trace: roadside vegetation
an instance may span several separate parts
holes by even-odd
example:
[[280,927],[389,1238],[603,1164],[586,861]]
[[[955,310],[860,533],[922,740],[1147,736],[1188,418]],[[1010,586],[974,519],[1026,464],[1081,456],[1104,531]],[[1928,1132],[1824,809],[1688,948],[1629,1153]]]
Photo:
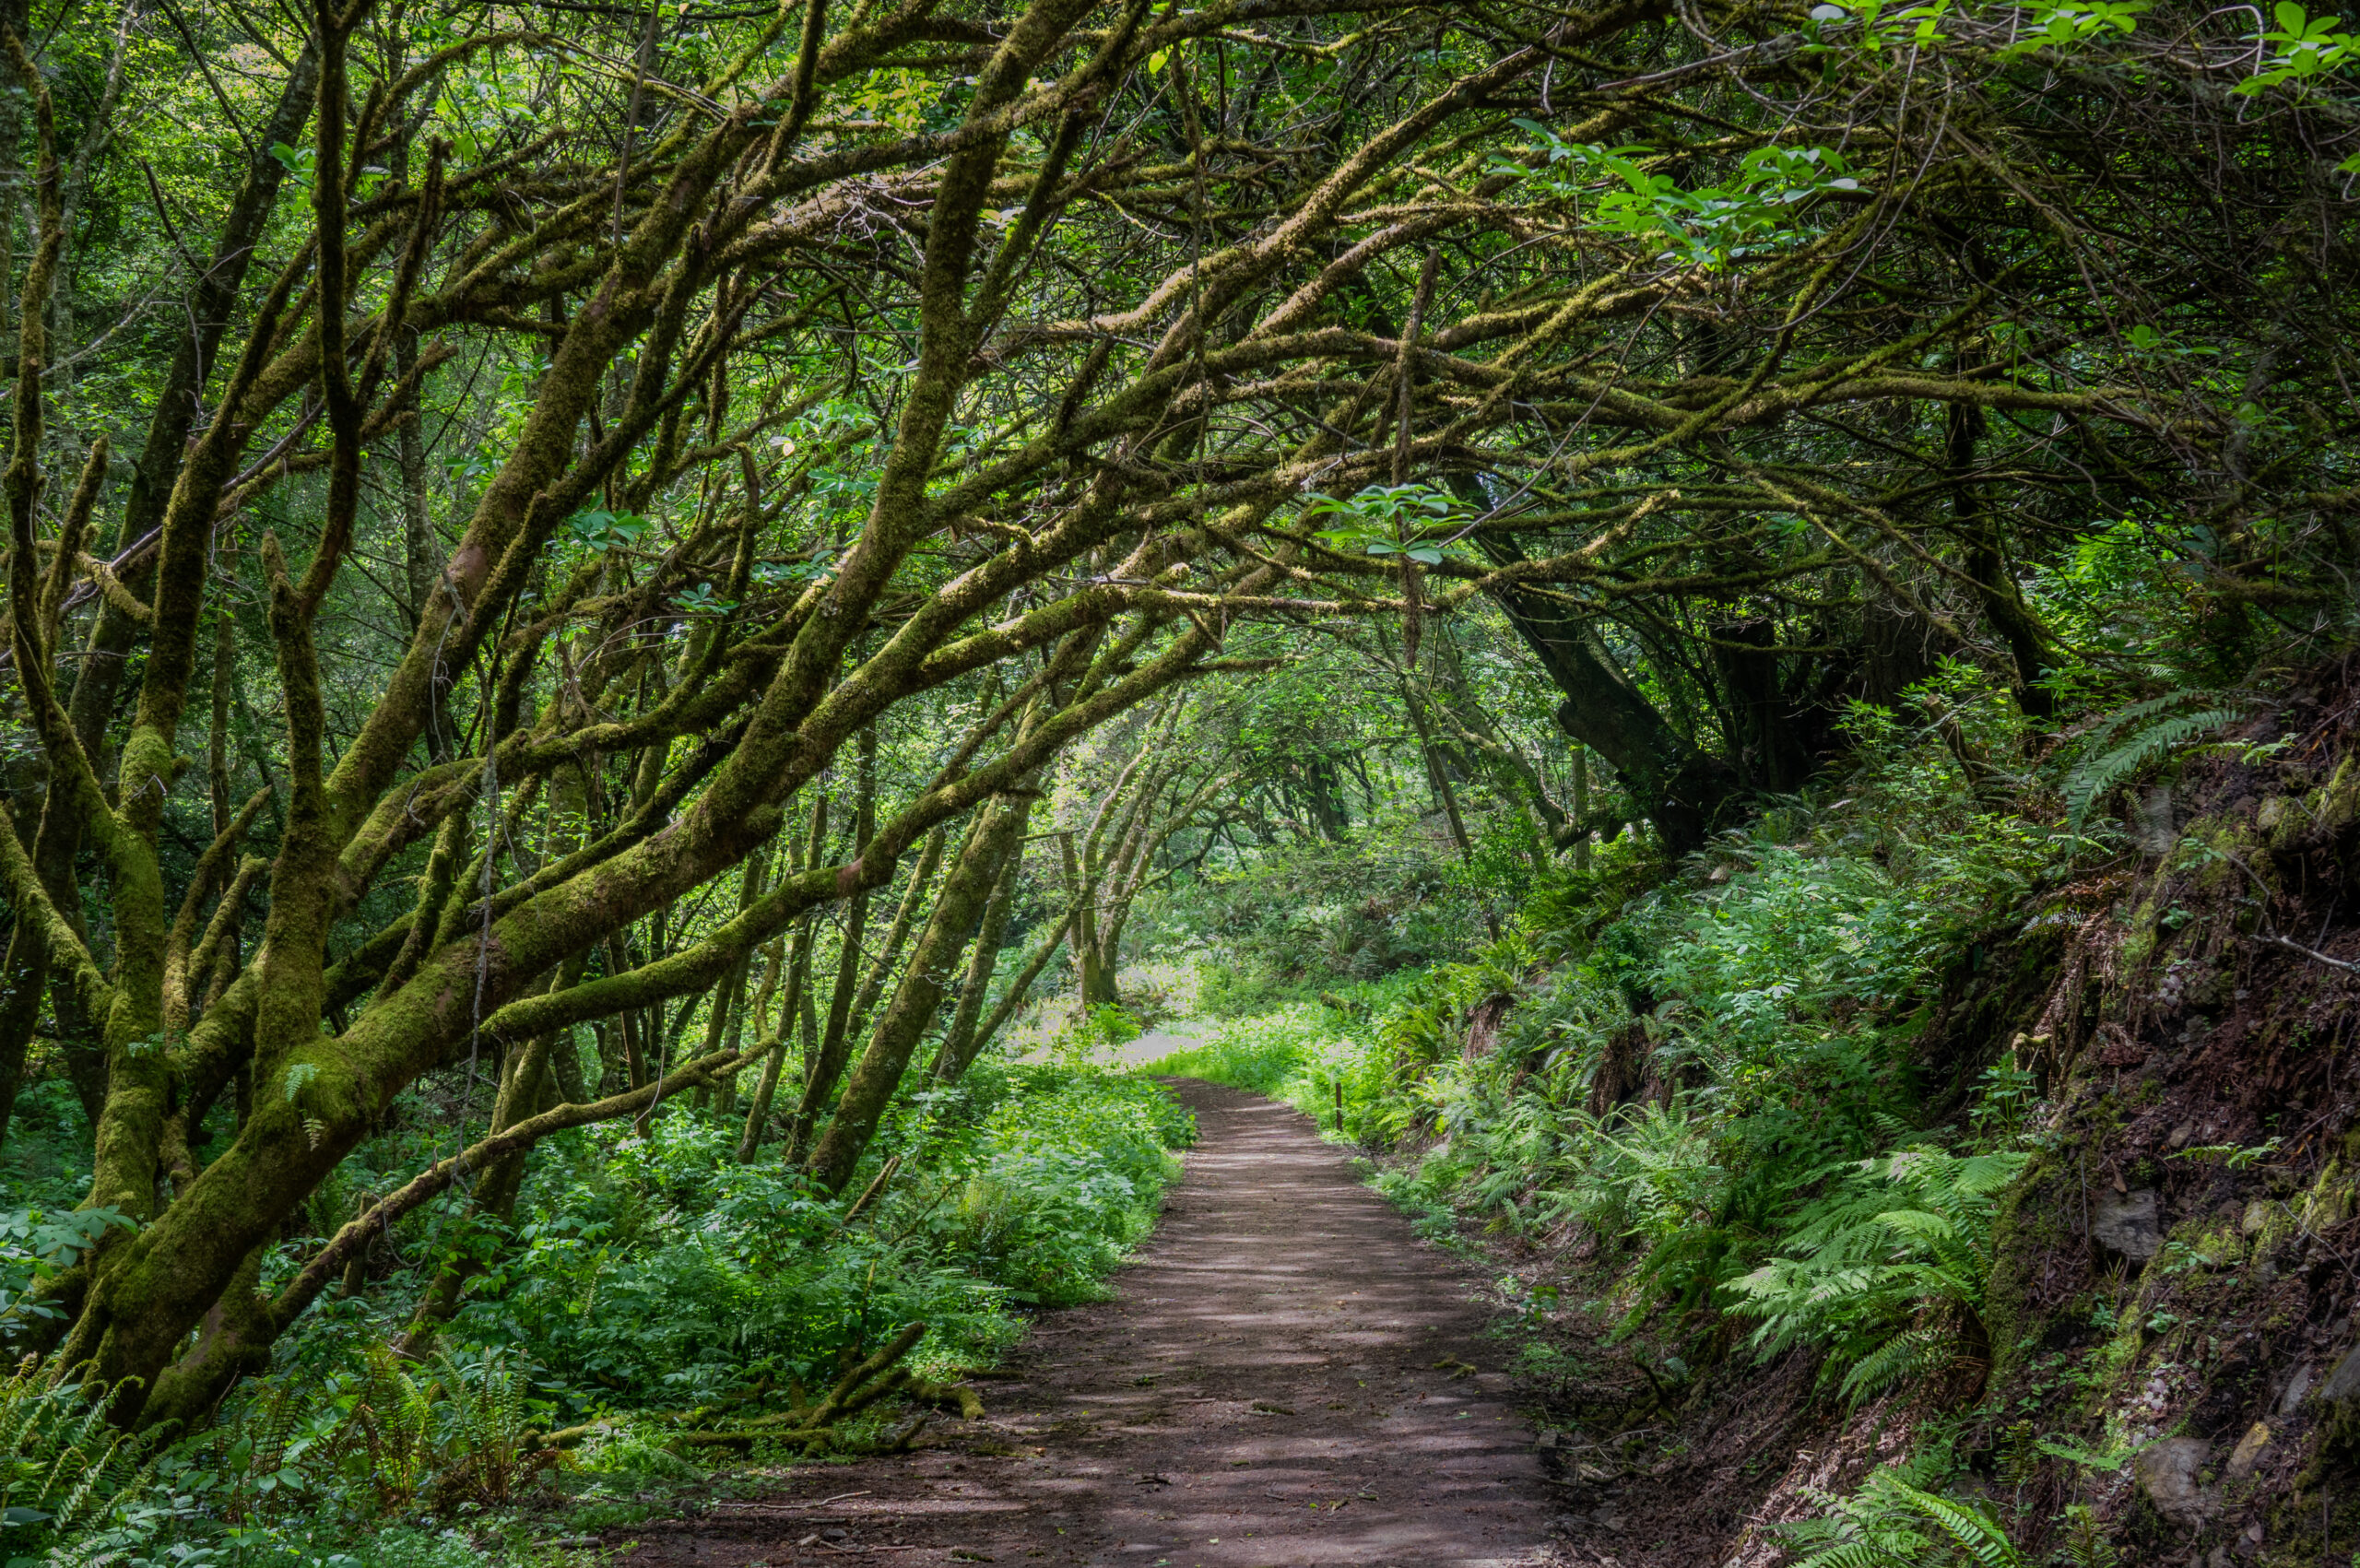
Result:
[[[957,1418],[969,1373],[992,1368],[1032,1312],[1094,1299],[1125,1251],[1147,1232],[1192,1130],[1187,1114],[1142,1079],[1083,1067],[988,1063],[948,1089],[910,1098],[879,1134],[881,1170],[910,1170],[850,1209],[790,1165],[736,1161],[738,1118],[692,1113],[559,1135],[545,1145],[506,1224],[490,1225],[464,1200],[421,1207],[376,1241],[376,1259],[315,1311],[205,1433],[172,1444],[113,1432],[76,1386],[52,1387],[22,1370],[0,1396],[0,1436],[14,1445],[6,1502],[19,1557],[162,1564],[409,1565],[555,1560],[533,1545],[662,1515],[667,1499],[708,1496],[716,1464],[729,1487],[756,1494],[767,1477],[815,1456],[889,1449],[920,1437],[929,1409]],[[425,1260],[480,1263],[463,1303],[431,1345],[419,1346],[410,1283]],[[429,1156],[391,1137],[350,1163],[348,1180],[373,1186]],[[847,1376],[890,1342],[907,1353],[846,1392],[840,1412],[808,1418]],[[322,1240],[296,1234],[278,1249],[283,1267]]]
[[[1492,1270],[1503,1331],[1557,1429],[1546,1440],[1577,1507],[1668,1563],[1709,1549],[1764,1564],[2133,1563],[2203,1527],[2257,1519],[2314,1552],[2340,1516],[2283,1507],[2341,1466],[2348,1393],[2312,1394],[2339,1350],[2337,1238],[2352,1214],[2343,1144],[2317,1138],[2320,1098],[2279,1102],[2190,1045],[2263,994],[2342,1012],[2341,960],[2282,943],[2269,926],[2284,865],[2350,831],[2352,756],[2332,703],[2302,693],[2250,721],[2208,713],[2192,732],[2171,722],[2198,697],[2067,713],[2053,731],[1955,666],[1887,710],[1856,704],[1826,773],[1678,861],[1631,837],[1537,875],[1496,940],[1476,933],[1481,911],[1440,878],[1393,884],[1410,927],[1466,932],[1453,962],[1336,965],[1334,916],[1297,902],[1287,919],[1235,920],[1257,867],[1194,902],[1217,1021],[1201,1044],[1150,1065],[1285,1099],[1352,1149],[1426,1234]],[[2214,1480],[2176,1480],[2158,1456],[2229,1456]],[[2297,959],[2234,957],[2239,922]],[[2260,1329],[2278,1348],[2224,1357],[2222,1336]],[[2272,1072],[2332,1081],[2299,1044]],[[1348,882],[1387,862],[1381,853],[1327,871]],[[2112,1169],[2108,1192],[2084,1198],[2083,1172]],[[1320,870],[1289,861],[1292,886],[1319,886]],[[2177,1015],[2178,1053],[2148,1032]],[[2141,813],[2179,812],[2166,838]]]

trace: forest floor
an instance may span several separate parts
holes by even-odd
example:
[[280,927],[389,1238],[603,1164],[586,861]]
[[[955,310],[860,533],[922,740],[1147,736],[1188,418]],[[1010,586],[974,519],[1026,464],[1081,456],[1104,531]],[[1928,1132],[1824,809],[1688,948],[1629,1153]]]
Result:
[[1298,1113],[1257,1096],[1190,1079],[1172,1088],[1197,1113],[1200,1135],[1153,1236],[1115,1279],[1113,1300],[1042,1317],[1007,1370],[983,1385],[990,1410],[977,1422],[938,1418],[916,1453],[797,1469],[775,1494],[634,1527],[620,1563],[786,1568],[867,1555],[911,1567],[960,1562],[1187,1567],[1536,1568],[1563,1561],[1548,1534],[1553,1502],[1505,1374],[1476,1369],[1500,1355],[1464,1272],[1411,1228]]

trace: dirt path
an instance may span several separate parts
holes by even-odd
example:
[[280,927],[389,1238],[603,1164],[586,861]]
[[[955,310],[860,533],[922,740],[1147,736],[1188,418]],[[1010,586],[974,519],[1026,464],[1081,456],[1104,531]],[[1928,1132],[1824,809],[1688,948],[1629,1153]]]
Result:
[[1145,1066],[1171,1054],[1202,1045],[1215,1032],[1217,1024],[1200,1021],[1182,1021],[1158,1025],[1115,1049],[1105,1060],[1108,1064],[1127,1067]]
[[1116,1300],[1044,1317],[1010,1367],[1010,1379],[985,1384],[985,1421],[938,1424],[939,1445],[911,1456],[799,1470],[787,1491],[759,1503],[718,1503],[702,1518],[639,1527],[625,1562],[782,1568],[864,1555],[911,1567],[959,1562],[1188,1568],[1300,1568],[1339,1563],[1378,1568],[1533,1568],[1554,1562],[1546,1534],[1551,1504],[1526,1424],[1508,1402],[1504,1376],[1458,1370],[1498,1361],[1461,1277],[1291,1110],[1255,1096],[1190,1080],[1174,1087],[1198,1114],[1201,1138],[1156,1235],[1115,1279]]

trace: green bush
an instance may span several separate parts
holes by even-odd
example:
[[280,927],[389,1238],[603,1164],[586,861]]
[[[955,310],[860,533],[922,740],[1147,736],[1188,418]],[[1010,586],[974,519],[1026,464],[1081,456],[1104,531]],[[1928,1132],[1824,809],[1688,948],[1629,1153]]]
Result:
[[[985,1061],[950,1089],[918,1092],[895,1105],[851,1189],[859,1193],[898,1155],[895,1176],[857,1218],[776,1157],[738,1164],[734,1124],[679,1106],[638,1134],[626,1123],[558,1136],[540,1147],[510,1228],[426,1363],[405,1362],[385,1347],[404,1325],[418,1285],[320,1302],[281,1341],[271,1373],[241,1386],[235,1407],[207,1432],[144,1464],[139,1445],[120,1444],[77,1391],[0,1385],[0,1460],[11,1464],[6,1503],[28,1511],[3,1545],[30,1563],[118,1561],[124,1568],[410,1568],[488,1561],[464,1533],[387,1527],[421,1511],[496,1523],[500,1511],[552,1485],[590,1497],[672,1485],[701,1472],[664,1449],[666,1412],[832,1380],[844,1361],[915,1320],[929,1326],[912,1369],[937,1377],[993,1361],[1016,1338],[1021,1305],[1088,1300],[1150,1224],[1194,1126],[1186,1111],[1145,1079],[1099,1070]],[[402,1244],[422,1264],[468,1244],[457,1203],[414,1217]],[[560,1456],[539,1435],[586,1422],[610,1434]]]

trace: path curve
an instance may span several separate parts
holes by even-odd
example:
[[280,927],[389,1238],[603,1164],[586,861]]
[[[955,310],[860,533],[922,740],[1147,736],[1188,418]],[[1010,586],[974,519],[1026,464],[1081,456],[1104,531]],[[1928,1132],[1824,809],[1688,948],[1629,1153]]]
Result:
[[1556,1562],[1546,1534],[1551,1504],[1528,1425],[1511,1406],[1497,1358],[1462,1271],[1410,1228],[1296,1112],[1259,1097],[1190,1079],[1171,1087],[1198,1115],[1199,1138],[1154,1236],[1115,1279],[1115,1300],[1041,1317],[1004,1377],[982,1385],[990,1409],[984,1421],[938,1424],[940,1445],[903,1457],[800,1469],[785,1491],[757,1503],[720,1503],[698,1519],[639,1527],[627,1562],[785,1568],[866,1554],[900,1566],[981,1561],[1080,1568],[1536,1568]]

